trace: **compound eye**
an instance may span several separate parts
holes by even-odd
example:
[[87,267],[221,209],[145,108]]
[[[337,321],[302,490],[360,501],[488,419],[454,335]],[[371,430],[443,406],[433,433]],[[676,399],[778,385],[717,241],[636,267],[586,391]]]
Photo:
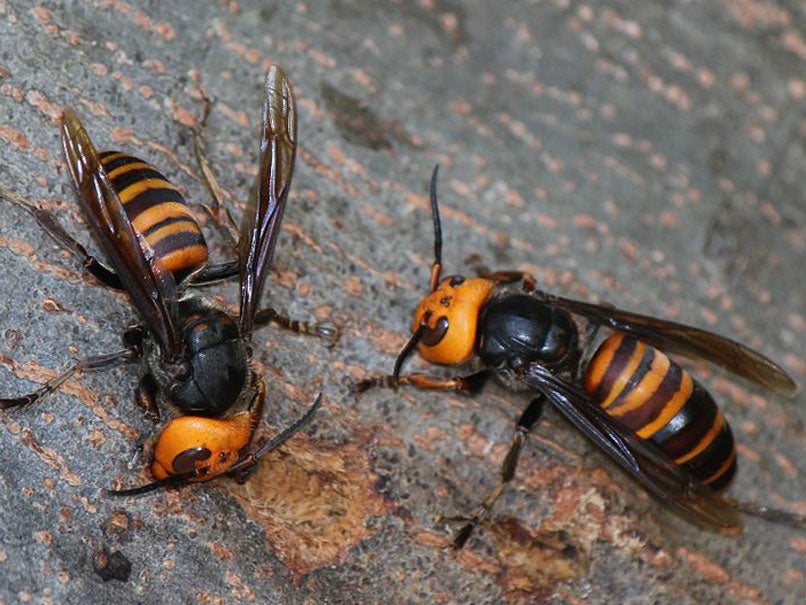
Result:
[[174,458],[172,465],[174,473],[179,474],[189,474],[197,472],[197,468],[195,462],[207,460],[211,458],[212,452],[204,447],[198,446],[183,451]]
[[452,287],[457,287],[464,283],[465,279],[463,276],[456,275],[449,278],[449,285]]
[[421,343],[428,347],[433,347],[443,340],[449,328],[449,321],[447,317],[442,316],[437,319],[436,325],[433,328],[426,326]]

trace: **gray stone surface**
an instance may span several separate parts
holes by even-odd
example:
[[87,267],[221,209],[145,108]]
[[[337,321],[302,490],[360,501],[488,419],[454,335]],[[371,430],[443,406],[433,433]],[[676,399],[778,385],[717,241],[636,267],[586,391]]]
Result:
[[[492,387],[476,398],[413,392],[374,392],[355,399],[344,381],[391,368],[427,279],[432,243],[425,191],[432,166],[441,163],[446,268],[460,272],[469,253],[479,253],[491,266],[532,270],[544,287],[712,328],[758,347],[804,381],[804,143],[806,99],[804,9],[798,2],[379,2],[47,2],[0,1],[0,183],[52,208],[70,231],[88,240],[61,158],[58,131],[60,106],[75,106],[97,143],[145,155],[188,191],[190,201],[204,201],[186,125],[199,113],[198,84],[217,100],[209,126],[210,156],[225,187],[242,199],[255,168],[262,73],[270,61],[282,64],[298,88],[301,151],[293,191],[267,297],[294,316],[330,319],[344,331],[335,349],[269,328],[255,337],[256,359],[268,381],[267,431],[289,424],[322,388],[327,402],[307,432],[268,457],[244,487],[227,479],[137,499],[113,500],[99,492],[103,487],[144,481],[154,427],[132,403],[138,367],[83,376],[41,405],[0,415],[0,602],[331,603],[345,602],[792,603],[805,601],[806,533],[749,519],[741,538],[718,537],[684,522],[651,500],[551,411],[528,446],[515,486],[501,499],[495,517],[458,556],[445,548],[453,528],[435,517],[465,513],[491,486],[524,399]],[[124,297],[100,287],[54,245],[26,213],[0,204],[2,395],[22,394],[74,357],[112,350],[135,313]],[[732,495],[806,510],[803,395],[791,401],[768,395],[705,365],[694,368],[723,403],[740,446],[740,469]],[[234,285],[209,289],[225,304],[237,303]],[[227,254],[217,234],[208,230],[215,255]]]

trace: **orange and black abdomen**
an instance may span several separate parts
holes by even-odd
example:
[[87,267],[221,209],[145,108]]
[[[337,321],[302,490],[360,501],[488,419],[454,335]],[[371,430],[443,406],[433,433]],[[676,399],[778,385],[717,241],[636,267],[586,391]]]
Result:
[[182,196],[166,178],[150,164],[133,156],[113,151],[99,153],[100,159],[134,229],[142,235],[154,251],[156,256],[173,274],[177,283],[183,281],[187,276],[205,265],[208,257],[207,245],[197,222],[190,212]]
[[736,452],[731,430],[710,394],[679,365],[662,352],[638,340],[616,333],[603,342],[588,365],[584,378],[585,390],[606,412],[641,437],[650,440],[668,456],[705,484],[715,490],[724,489],[736,471]]

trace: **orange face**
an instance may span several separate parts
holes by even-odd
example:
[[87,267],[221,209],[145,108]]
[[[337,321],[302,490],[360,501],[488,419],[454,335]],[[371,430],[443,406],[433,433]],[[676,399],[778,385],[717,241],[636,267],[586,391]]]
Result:
[[225,419],[217,419],[195,416],[180,416],[171,420],[161,434],[155,447],[151,472],[158,481],[172,475],[193,472],[197,469],[203,469],[203,474],[190,480],[203,481],[228,471],[238,460],[241,452],[248,444],[251,438],[253,422],[249,412],[244,411]]
[[418,349],[422,357],[429,362],[450,365],[463,363],[472,357],[474,351],[478,321],[481,308],[488,299],[495,285],[493,281],[481,278],[463,278],[459,276],[451,276],[442,280],[437,288],[422,301],[416,310],[413,325],[413,331],[417,330],[424,320],[427,327],[426,333],[418,345]]

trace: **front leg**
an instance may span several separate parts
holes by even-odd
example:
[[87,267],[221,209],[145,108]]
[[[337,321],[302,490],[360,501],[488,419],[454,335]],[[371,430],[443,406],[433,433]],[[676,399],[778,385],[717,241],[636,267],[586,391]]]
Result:
[[490,376],[490,371],[486,369],[467,375],[451,377],[439,377],[422,373],[417,373],[399,376],[389,375],[372,375],[356,383],[352,387],[353,393],[362,393],[372,388],[390,388],[395,389],[400,386],[412,386],[416,388],[428,390],[453,391],[471,395],[480,391]]
[[136,389],[135,396],[138,405],[146,416],[154,422],[158,422],[160,418],[159,408],[157,402],[159,389],[155,379],[151,373],[146,373],[140,380]]

